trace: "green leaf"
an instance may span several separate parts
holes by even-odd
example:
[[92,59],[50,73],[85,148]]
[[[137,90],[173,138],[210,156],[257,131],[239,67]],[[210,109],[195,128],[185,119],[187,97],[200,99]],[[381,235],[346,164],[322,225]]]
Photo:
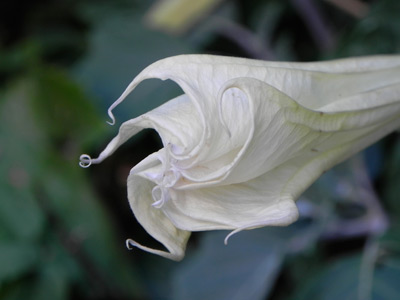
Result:
[[39,236],[43,227],[44,217],[34,198],[29,190],[18,190],[5,186],[0,185],[1,189],[0,190],[0,225],[6,230],[8,238],[15,238],[20,239],[33,240]]
[[398,216],[400,216],[399,186],[400,166],[400,140],[396,140],[398,141],[389,149],[389,153],[386,166],[385,171],[382,182],[382,188],[384,204],[387,206],[387,210],[389,214],[393,217],[393,221],[398,222]]
[[357,281],[359,277],[360,256],[350,257],[346,259],[337,261],[328,266],[321,274],[316,274],[315,277],[305,281],[304,285],[299,289],[301,290],[295,292],[296,296],[293,298],[297,300],[306,299],[316,299],[314,300],[322,299],[326,300],[341,299],[357,299]]
[[395,53],[400,51],[400,20],[398,17],[400,10],[400,2],[396,0],[386,0],[382,1],[372,2],[370,13],[364,18],[360,20],[352,30],[348,30],[343,36],[340,46],[336,52],[335,56],[339,57],[363,55],[391,53]]
[[308,299],[323,300],[350,299],[359,299],[359,290],[364,289],[371,290],[370,299],[389,300],[396,299],[400,292],[400,287],[398,283],[400,276],[400,257],[387,257],[377,263],[374,270],[372,285],[368,282],[360,281],[360,270],[362,261],[360,255],[352,255],[336,261],[327,265],[324,270],[309,279],[300,287],[298,291],[295,291],[293,299],[298,300]]
[[[96,274],[110,290],[115,290],[128,298],[143,296],[140,277],[138,271],[129,259],[124,240],[120,239],[108,213],[92,192],[90,183],[84,177],[85,171],[78,166],[78,158],[81,153],[85,131],[97,126],[99,119],[90,102],[71,80],[63,72],[38,66],[35,79],[28,77],[12,84],[2,98],[0,112],[4,125],[0,129],[0,136],[4,143],[0,144],[0,243],[6,244],[10,242],[29,244],[33,247],[46,245],[46,250],[38,254],[43,261],[41,266],[29,273],[28,267],[18,267],[17,256],[9,258],[10,264],[16,264],[15,278],[8,284],[4,293],[16,299],[37,297],[46,298],[43,294],[48,290],[50,299],[64,299],[67,295],[66,291],[90,278],[91,274]],[[33,274],[37,278],[25,286],[29,293],[24,296],[18,290],[24,286],[24,277]],[[60,262],[70,259],[78,266],[78,278],[76,269],[56,266]],[[64,248],[53,260],[46,261],[54,255],[53,247]],[[97,271],[88,272],[91,268]]]
[[[141,289],[141,279],[137,269],[130,263],[128,255],[129,253],[125,246],[125,240],[118,236],[107,212],[95,197],[90,189],[90,184],[83,176],[85,171],[76,165],[72,166],[64,163],[55,159],[49,159],[46,173],[43,178],[46,183],[43,187],[43,196],[46,202],[46,205],[55,218],[56,224],[53,224],[53,229],[57,232],[67,230],[72,235],[81,240],[78,245],[79,251],[83,253],[90,264],[94,266],[98,274],[107,284],[109,289],[122,291],[128,295],[139,295],[143,292]],[[58,171],[60,169],[64,170],[62,174]]]
[[32,240],[40,234],[43,223],[43,216],[32,194],[32,181],[40,176],[42,168],[40,161],[45,155],[48,142],[45,134],[37,124],[30,110],[30,97],[34,89],[31,83],[27,80],[22,80],[11,85],[8,91],[3,94],[2,101],[0,108],[0,116],[3,122],[0,131],[0,139],[5,142],[0,143],[0,225],[6,233],[7,237],[28,239]]
[[21,275],[25,273],[34,269],[35,265],[38,261],[39,253],[39,249],[33,245],[29,243],[25,242],[0,242],[0,259],[1,263],[0,274],[0,287],[6,281],[13,280],[17,278]]
[[[35,92],[35,86],[30,79],[22,79],[12,83],[6,91],[1,95],[0,112],[2,123],[0,130],[0,137],[2,141],[0,148],[1,161],[0,159],[1,170],[7,172],[10,168],[17,167],[23,168],[30,176],[36,175],[41,171],[40,161],[37,159],[42,156],[49,146],[48,139],[44,130],[39,126],[31,109],[32,96]],[[1,176],[0,181],[6,182],[8,176]]]
[[105,129],[106,125],[99,117],[98,111],[91,102],[80,87],[68,77],[66,73],[54,68],[47,67],[35,70],[34,74],[35,93],[32,98],[32,102],[33,112],[37,119],[38,124],[44,129],[48,137],[52,138],[52,140],[58,143],[63,142],[72,142],[75,144],[80,144],[84,141],[92,140],[96,135],[90,133],[94,131],[98,135],[102,129]]
[[[135,13],[103,18],[96,25],[90,43],[90,50],[85,58],[75,69],[76,79],[101,101],[105,119],[106,108],[120,96],[130,81],[147,66],[159,59],[170,56],[195,52],[195,50],[182,40],[151,30],[144,25],[142,19],[143,13],[137,10]],[[174,83],[167,84],[156,81],[150,81],[138,88],[132,97],[137,100],[129,101],[123,105],[124,109],[117,109],[116,114],[126,118],[131,118],[156,107],[170,99],[182,93]]]
[[223,242],[227,232],[210,232],[203,235],[197,252],[192,257],[188,255],[178,268],[174,278],[174,292],[173,299],[218,299],[222,300],[227,299],[231,300],[238,299],[265,299],[273,287],[281,269],[285,256],[289,253],[298,251],[311,244],[314,239],[313,226],[303,227],[301,223],[284,228],[264,228],[241,232],[231,237],[226,247]]

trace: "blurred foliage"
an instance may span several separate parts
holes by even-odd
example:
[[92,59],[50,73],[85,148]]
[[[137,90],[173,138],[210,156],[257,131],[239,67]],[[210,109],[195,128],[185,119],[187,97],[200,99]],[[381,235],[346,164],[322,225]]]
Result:
[[[114,227],[105,210],[97,200],[87,180],[76,166],[76,158],[86,141],[92,139],[103,131],[97,112],[78,86],[62,72],[48,67],[38,66],[25,76],[8,85],[2,96],[1,113],[3,124],[1,131],[2,148],[1,153],[1,198],[0,221],[1,225],[0,260],[2,264],[0,280],[1,288],[0,296],[6,299],[48,299],[66,299],[75,294],[83,298],[93,295],[117,299],[140,294],[139,276],[133,266],[126,269],[127,261],[118,245]],[[118,279],[111,275],[119,273]]]
[[[356,157],[326,173],[298,201],[302,219],[286,228],[266,228],[238,233],[231,238],[227,247],[222,242],[228,232],[193,233],[184,261],[177,263],[136,250],[129,253],[124,246],[125,238],[132,237],[148,246],[155,244],[133,218],[126,199],[126,177],[131,167],[160,146],[158,137],[152,132],[143,132],[102,164],[87,170],[80,169],[77,163],[80,153],[98,153],[116,131],[105,128],[106,108],[123,90],[134,76],[150,63],[167,56],[188,53],[206,53],[280,60],[313,60],[362,55],[400,52],[400,2],[396,0],[364,1],[369,13],[357,19],[329,1],[317,0],[245,0],[206,1],[200,15],[191,17],[191,10],[179,10],[180,19],[191,19],[172,35],[150,28],[144,20],[150,11],[175,19],[154,1],[48,0],[14,2],[7,0],[0,3],[0,172],[0,299],[285,299],[397,299],[399,294],[400,262],[400,141],[398,133],[393,134]],[[181,92],[175,84],[150,80],[140,85],[132,96],[115,112],[118,120],[131,118],[157,106]],[[358,0],[348,0],[348,6]]]
[[371,270],[373,277],[370,282],[361,282],[360,270],[363,259],[358,255],[347,257],[329,264],[323,271],[315,274],[313,278],[308,279],[299,290],[295,299],[303,300],[304,299],[324,299],[328,300],[341,299],[357,299],[360,292],[363,288],[367,289],[370,294],[367,298],[387,300],[396,299],[400,292],[400,288],[397,283],[400,275],[400,261],[395,259],[387,259],[383,262],[376,263],[375,270]]
[[153,7],[149,11],[146,17],[148,24],[152,27],[173,34],[178,34],[187,31],[195,23],[200,19],[208,15],[213,8],[219,4],[222,0],[200,0],[196,1],[186,0],[169,0],[163,1],[157,1]]

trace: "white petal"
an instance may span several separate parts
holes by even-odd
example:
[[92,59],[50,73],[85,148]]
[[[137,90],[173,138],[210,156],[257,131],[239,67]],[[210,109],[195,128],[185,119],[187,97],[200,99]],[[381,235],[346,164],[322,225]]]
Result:
[[[181,140],[180,133],[185,135],[183,147],[176,147],[172,155],[179,160],[178,164],[181,169],[186,169],[185,176],[190,180],[198,182],[216,179],[222,175],[221,164],[225,165],[225,169],[229,168],[228,161],[237,156],[240,149],[233,147],[226,147],[230,142],[226,134],[221,128],[220,117],[218,111],[218,96],[221,90],[229,80],[241,77],[253,78],[264,82],[276,88],[293,99],[299,104],[307,108],[322,111],[336,111],[343,106],[341,99],[350,98],[374,89],[380,89],[390,85],[399,83],[400,58],[396,56],[385,56],[338,60],[329,62],[305,63],[293,63],[269,62],[237,58],[202,55],[182,55],[161,60],[146,68],[135,78],[122,95],[110,108],[109,113],[112,117],[112,109],[117,105],[142,81],[149,78],[171,79],[180,85],[187,96],[186,101],[192,101],[189,112],[181,112],[177,114],[173,121],[178,123],[169,127],[174,133],[170,132],[169,139],[174,144]],[[137,118],[125,124],[132,132],[136,132],[129,127],[139,125]],[[174,109],[170,108],[168,112],[174,114]],[[114,140],[110,148],[116,148]],[[145,126],[155,128],[154,124]],[[244,145],[245,140],[238,138]],[[185,119],[179,123],[179,117]],[[240,125],[244,120],[237,120]],[[162,138],[165,134],[160,130]],[[148,114],[141,116],[145,119]],[[187,122],[192,117],[192,122]],[[210,170],[210,165],[215,167]],[[208,176],[204,177],[207,172]]]
[[282,226],[287,225],[295,221],[299,215],[293,197],[289,194],[280,193],[291,174],[291,170],[285,168],[281,168],[270,174],[268,173],[253,180],[242,183],[225,186],[219,186],[189,190],[171,190],[171,200],[162,208],[165,213],[177,227],[190,231],[222,229],[238,230],[260,227],[268,225],[277,226]]
[[131,173],[128,178],[128,197],[131,208],[138,221],[149,234],[165,246],[168,251],[152,249],[141,245],[133,240],[129,240],[129,244],[149,252],[171,259],[179,261],[184,257],[185,250],[187,241],[190,236],[190,232],[175,227],[167,216],[159,209],[152,206],[153,202],[152,194],[151,192],[155,184],[150,181]]
[[169,58],[156,62],[141,72],[132,82],[123,94],[108,110],[113,121],[112,109],[117,105],[142,81],[148,78],[172,79],[181,87],[185,94],[142,116],[122,124],[120,132],[94,161],[83,155],[83,163],[98,163],[114,152],[116,148],[143,128],[153,128],[160,134],[164,148],[148,157],[132,169],[128,181],[128,194],[131,207],[138,220],[149,233],[166,247],[168,251],[153,250],[129,240],[129,244],[169,258],[178,260],[182,258],[190,231],[220,229],[242,230],[268,225],[285,226],[296,220],[298,213],[293,201],[326,170],[400,127],[400,56],[381,56],[312,63],[284,63],[202,55],[189,55]]
[[[238,157],[232,162],[232,166],[224,177],[217,184],[227,184],[247,181],[273,169],[281,164],[294,158],[301,162],[304,156],[312,158],[339,147],[347,147],[350,152],[359,151],[375,142],[382,137],[400,126],[400,82],[388,91],[384,88],[366,92],[364,96],[373,100],[379,96],[379,104],[372,100],[372,107],[346,111],[325,113],[318,111],[313,111],[303,107],[280,91],[260,81],[249,78],[239,78],[231,81],[226,88],[230,86],[241,89],[248,98],[252,108],[249,114],[253,114],[254,124],[254,134],[249,137]],[[337,158],[332,158],[332,165],[338,163],[344,156],[348,157],[343,150]],[[343,145],[351,143],[348,147]],[[347,100],[353,101],[354,97]]]
[[171,143],[171,151],[179,155],[187,149],[191,149],[197,146],[198,142],[198,137],[202,132],[201,122],[198,119],[198,114],[193,105],[186,95],[182,95],[169,101],[157,108],[134,119],[124,122],[121,126],[118,134],[107,146],[100,154],[98,158],[91,159],[91,163],[99,163],[108,157],[120,146],[137,133],[146,128],[151,128],[156,130],[160,136],[165,147]]

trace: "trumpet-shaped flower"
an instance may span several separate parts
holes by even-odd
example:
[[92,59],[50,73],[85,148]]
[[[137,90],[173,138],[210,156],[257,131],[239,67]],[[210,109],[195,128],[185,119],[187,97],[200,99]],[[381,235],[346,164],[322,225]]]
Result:
[[365,57],[313,63],[286,63],[204,55],[184,55],[160,60],[143,70],[131,83],[122,95],[108,110],[114,124],[113,109],[142,81],[149,78],[171,79],[181,87],[184,94],[143,115],[122,124],[118,134],[95,160],[86,155],[81,156],[81,166],[100,162],[113,153],[119,146],[144,128],[154,128],[159,134],[163,144],[163,149],[150,155],[131,170],[127,181],[129,202],[135,216],[148,233],[165,246],[167,251],[151,249],[129,239],[126,244],[175,260],[183,259],[187,241],[192,231],[223,229],[237,231],[270,225],[283,226],[290,224],[299,217],[295,201],[323,172],[400,127],[400,56],[385,56]]

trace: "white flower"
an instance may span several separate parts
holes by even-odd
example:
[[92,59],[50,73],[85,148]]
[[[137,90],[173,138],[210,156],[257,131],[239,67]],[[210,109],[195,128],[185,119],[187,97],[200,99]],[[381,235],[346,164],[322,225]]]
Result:
[[268,225],[285,226],[299,218],[295,199],[325,171],[400,127],[400,56],[380,56],[311,63],[269,62],[237,58],[202,55],[184,55],[161,60],[149,66],[136,77],[121,96],[109,109],[109,115],[115,122],[111,111],[142,81],[149,78],[171,79],[181,87],[184,94],[145,114],[121,124],[119,133],[95,160],[86,155],[81,156],[81,166],[100,162],[110,155],[123,143],[144,128],[154,128],[161,137],[164,147],[146,158],[132,169],[128,178],[128,198],[134,214],[146,231],[165,246],[168,251],[151,249],[128,239],[127,244],[175,260],[183,259],[187,241],[192,231],[227,229],[236,232]]

